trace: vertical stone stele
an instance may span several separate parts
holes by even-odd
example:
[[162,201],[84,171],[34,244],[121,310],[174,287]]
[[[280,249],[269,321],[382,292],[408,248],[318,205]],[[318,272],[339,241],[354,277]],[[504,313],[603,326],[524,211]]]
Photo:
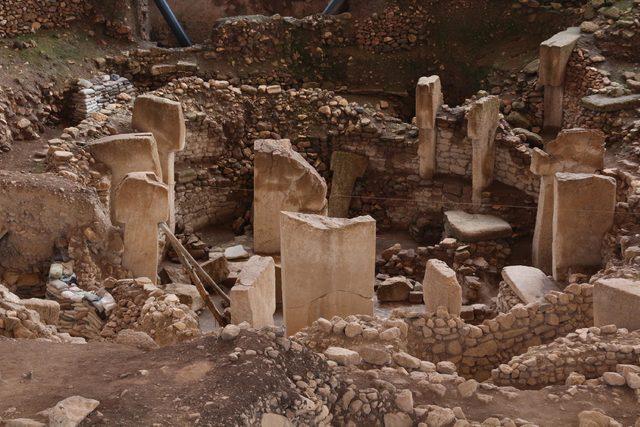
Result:
[[616,198],[616,183],[615,178],[591,174],[558,173],[555,175],[554,190],[553,231],[553,249],[552,266],[554,280],[563,281],[572,273],[581,273],[600,268],[602,263],[601,247],[606,233],[613,227]]
[[230,292],[231,322],[236,325],[246,321],[255,328],[260,328],[274,324],[273,316],[275,312],[276,306],[275,264],[272,257],[252,256],[243,267],[234,286]]
[[353,314],[373,315],[373,291],[375,279],[375,256],[376,222],[369,216],[345,219],[298,213],[281,212],[281,241],[282,283],[284,323],[288,334],[292,335],[321,317],[346,316]]
[[582,173],[593,173],[604,168],[605,136],[601,131],[577,128],[561,131],[555,140],[546,144],[545,151],[535,148],[532,152],[531,171],[541,177],[535,228],[532,245],[532,265],[548,274],[552,274],[552,230],[554,203],[554,184],[555,174],[559,172]]
[[315,169],[298,153],[293,150],[289,140],[256,140],[254,144],[254,201],[253,208],[254,252],[262,254],[277,254],[280,250],[280,211],[299,212],[326,215],[327,211],[327,186],[324,180]]
[[112,222],[115,222],[113,203],[116,189],[129,172],[153,172],[157,177],[162,178],[162,173],[155,139],[151,133],[135,133],[133,134],[121,134],[102,138],[89,145],[89,151],[96,160],[106,165],[111,170],[111,190],[110,194],[111,216]]
[[432,180],[436,170],[436,153],[437,139],[436,116],[438,111],[443,104],[443,96],[441,86],[441,82],[439,76],[434,75],[429,77],[421,77],[418,81],[416,89],[416,123],[419,130],[419,142],[418,151],[420,170],[420,176],[425,179]]
[[553,130],[562,129],[563,111],[563,104],[564,88],[567,64],[577,42],[580,37],[580,29],[576,27],[572,27],[555,35],[549,39],[541,43],[540,48],[540,60],[538,80],[539,85],[544,86],[544,129]]
[[364,175],[368,164],[367,157],[352,153],[337,151],[333,151],[331,161],[331,169],[333,173],[330,197],[328,203],[328,216],[339,218],[344,218],[348,217],[351,197],[356,180]]
[[424,282],[424,292],[423,296],[426,306],[427,312],[435,313],[438,307],[445,307],[450,314],[458,316],[460,314],[462,306],[462,289],[457,279],[455,271],[448,266],[445,262],[437,259],[432,259],[427,261],[423,284]]
[[482,191],[488,187],[493,181],[495,161],[495,136],[499,122],[500,112],[499,108],[500,104],[498,96],[486,96],[474,102],[467,115],[467,133],[472,143],[472,203],[475,208],[480,206],[482,198]]
[[148,94],[137,97],[134,103],[132,122],[132,127],[138,130],[152,133],[156,141],[160,164],[162,171],[161,179],[168,186],[170,209],[169,227],[175,230],[175,180],[174,173],[175,153],[184,149],[186,145],[186,127],[182,107],[179,102]]
[[156,285],[159,256],[158,240],[158,224],[167,221],[169,217],[169,202],[167,186],[159,181],[153,172],[133,172],[126,175],[116,190],[114,203],[116,220],[124,225],[124,243],[123,266],[132,272],[135,277],[147,277]]

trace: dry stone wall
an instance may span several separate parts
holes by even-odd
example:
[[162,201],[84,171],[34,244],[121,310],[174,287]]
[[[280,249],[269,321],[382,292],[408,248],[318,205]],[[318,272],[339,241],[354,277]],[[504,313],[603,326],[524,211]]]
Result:
[[3,0],[0,4],[0,38],[11,37],[21,34],[31,33],[40,29],[63,28],[68,27],[71,22],[77,21],[86,15],[91,8],[90,2],[79,0],[56,1],[40,0]]

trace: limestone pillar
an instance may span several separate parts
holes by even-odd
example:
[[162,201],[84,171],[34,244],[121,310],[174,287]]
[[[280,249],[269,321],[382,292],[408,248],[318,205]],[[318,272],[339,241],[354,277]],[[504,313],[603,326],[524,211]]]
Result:
[[425,179],[432,179],[436,171],[436,156],[437,138],[436,115],[443,103],[443,97],[441,86],[440,78],[436,75],[428,77],[421,77],[417,83],[416,92],[416,121],[419,131],[419,141],[418,152],[420,168],[420,176]]
[[274,321],[273,317],[276,307],[275,274],[275,264],[273,258],[269,257],[253,256],[247,262],[242,269],[235,284],[230,292],[231,320],[233,324],[239,324],[245,321],[255,328],[260,328],[273,325]]
[[111,172],[110,212],[112,223],[116,220],[113,206],[115,191],[126,175],[131,172],[151,172],[162,178],[162,173],[155,139],[151,133],[137,133],[133,134],[124,134],[106,137],[89,144],[89,150],[94,158],[108,167]]
[[376,224],[374,219],[369,216],[346,219],[332,218],[316,215],[286,212],[282,212],[281,221],[282,250],[281,255],[284,324],[289,335],[294,334],[320,317],[347,316],[353,314],[373,315],[373,291],[375,279],[375,244]]
[[324,180],[313,167],[298,153],[293,150],[289,140],[256,140],[254,144],[254,200],[253,211],[254,249],[257,253],[268,254],[276,254],[280,252],[280,211],[299,212],[326,215],[327,211],[327,187]]
[[169,209],[168,190],[166,185],[158,181],[156,176],[152,173],[146,172],[133,172],[126,175],[116,190],[114,204],[116,220],[124,225],[124,243],[123,266],[132,272],[135,277],[147,277],[156,284],[158,264],[158,223],[167,221],[169,216]]
[[174,173],[175,153],[184,149],[186,144],[186,128],[181,104],[178,102],[148,94],[139,96],[135,99],[132,122],[133,129],[152,133],[156,139],[160,163],[162,170],[162,181],[167,185],[169,193],[170,218],[168,224],[173,231],[175,227],[175,180]]
[[616,183],[615,178],[591,174],[556,173],[554,183],[553,236],[553,250],[552,265],[554,280],[565,281],[570,274],[576,272],[594,272],[602,266],[601,252],[602,244],[605,234],[613,227],[616,198]]
[[488,96],[475,101],[467,115],[467,133],[472,143],[472,202],[475,208],[480,206],[482,198],[482,191],[488,187],[493,181],[495,158],[495,137],[499,120],[499,100],[497,96]]
[[555,140],[546,144],[545,151],[535,148],[532,153],[531,171],[541,178],[535,229],[533,238],[532,251],[532,261],[533,265],[548,274],[552,274],[552,231],[554,200],[554,176],[556,172],[590,173],[603,169],[604,165],[604,135],[601,131],[582,129],[577,128],[561,131]]
[[362,177],[366,170],[368,162],[368,157],[346,152],[333,151],[331,161],[331,169],[333,173],[331,191],[328,203],[328,212],[329,216],[339,218],[344,218],[348,217],[351,198],[356,179]]
[[438,307],[445,307],[449,313],[456,316],[460,314],[462,305],[462,289],[457,280],[456,273],[443,261],[436,259],[432,259],[427,262],[423,283],[424,287],[423,298],[428,312],[435,313]]
[[541,43],[540,48],[540,61],[538,83],[545,87],[544,92],[544,129],[557,130],[562,128],[563,110],[563,98],[566,69],[571,54],[580,36],[580,29],[576,27],[572,27],[555,35],[551,38]]

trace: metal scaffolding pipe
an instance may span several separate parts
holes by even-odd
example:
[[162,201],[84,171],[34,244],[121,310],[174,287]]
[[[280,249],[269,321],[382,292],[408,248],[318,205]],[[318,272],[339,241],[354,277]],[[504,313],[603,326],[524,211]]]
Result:
[[182,47],[188,47],[192,45],[192,43],[188,36],[168,4],[166,0],[155,0],[156,5],[162,14],[177,40]]
[[343,8],[347,2],[347,0],[331,0],[324,10],[322,14],[329,15],[334,15],[340,13],[340,12]]

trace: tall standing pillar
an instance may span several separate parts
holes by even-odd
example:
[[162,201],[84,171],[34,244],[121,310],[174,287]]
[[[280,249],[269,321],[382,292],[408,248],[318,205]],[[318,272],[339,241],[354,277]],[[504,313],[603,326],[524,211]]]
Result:
[[474,208],[480,207],[482,199],[482,191],[488,187],[493,181],[495,161],[495,137],[500,118],[499,101],[498,96],[488,96],[475,101],[467,115],[467,133],[472,143],[472,201]]
[[443,96],[441,86],[440,78],[436,75],[428,77],[421,77],[418,82],[416,89],[416,121],[419,131],[419,142],[418,151],[420,170],[420,176],[425,179],[432,179],[436,171],[436,158],[437,138],[436,115],[443,103]]

